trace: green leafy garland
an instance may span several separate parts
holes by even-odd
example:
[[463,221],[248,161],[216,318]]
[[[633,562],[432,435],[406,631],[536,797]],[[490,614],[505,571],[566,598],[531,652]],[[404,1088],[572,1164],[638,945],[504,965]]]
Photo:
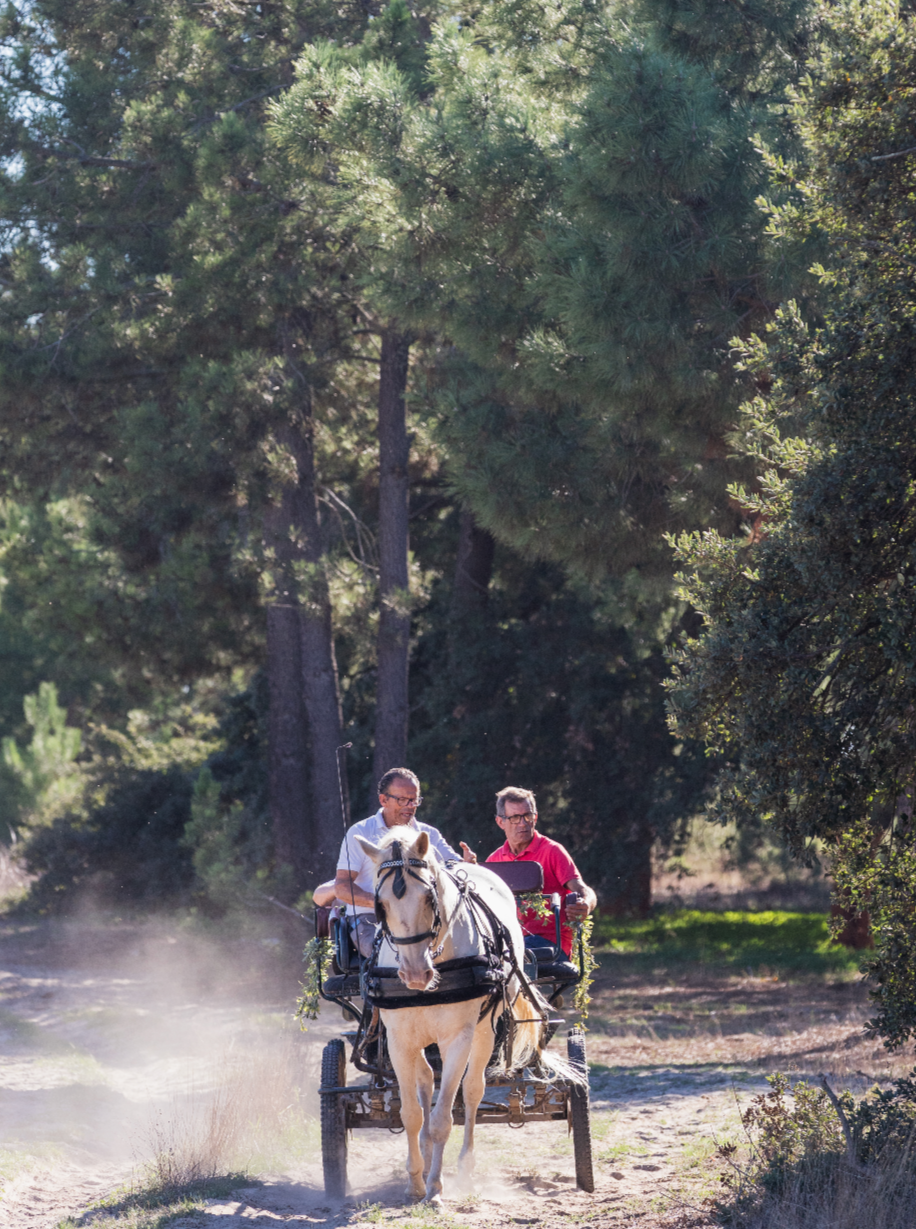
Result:
[[333,952],[331,941],[325,938],[313,938],[306,944],[303,954],[305,973],[300,987],[302,992],[297,1002],[294,1018],[299,1020],[301,1029],[305,1031],[307,1027],[305,1021],[317,1019],[320,1004],[319,985],[327,975],[330,968]]
[[588,1017],[588,1009],[591,999],[589,989],[594,980],[592,975],[597,966],[591,943],[591,937],[593,926],[593,916],[587,916],[577,927],[577,938],[580,952],[583,958],[582,963],[583,974],[575,988],[574,997],[574,1008],[579,1013],[581,1027],[586,1030],[586,1021]]
[[[593,916],[587,916],[576,928],[577,941],[582,957],[581,966],[584,973],[575,988],[573,1003],[575,1011],[579,1014],[582,1029],[587,1029],[586,1023],[591,996],[589,991],[594,979],[592,975],[597,966],[591,943],[591,938],[593,927]],[[526,893],[519,893],[516,898],[519,915],[530,909],[539,921],[550,922],[554,915],[547,903],[545,895],[539,890]]]
[[553,917],[552,911],[547,904],[545,894],[540,890],[522,893],[518,893],[516,897],[517,908],[520,918],[523,913],[530,911],[534,913],[538,921],[549,922]]

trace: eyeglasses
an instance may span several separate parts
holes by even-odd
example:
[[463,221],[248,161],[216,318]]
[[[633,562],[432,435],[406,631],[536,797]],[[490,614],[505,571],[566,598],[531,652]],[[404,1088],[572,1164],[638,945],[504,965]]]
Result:
[[415,799],[399,796],[384,792],[383,796],[394,802],[399,806],[414,809],[418,808],[423,800],[421,795]]
[[530,812],[527,812],[521,815],[503,816],[504,822],[512,824],[534,824],[537,817]]

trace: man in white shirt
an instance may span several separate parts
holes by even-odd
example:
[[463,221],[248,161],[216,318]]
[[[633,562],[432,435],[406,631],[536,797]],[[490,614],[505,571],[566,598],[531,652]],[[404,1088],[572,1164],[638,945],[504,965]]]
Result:
[[422,802],[418,777],[407,768],[394,768],[385,773],[378,783],[380,809],[373,815],[351,826],[343,840],[338,861],[335,889],[336,898],[346,904],[347,913],[354,918],[354,938],[361,955],[365,957],[370,955],[376,927],[373,886],[374,865],[358,844],[356,837],[360,836],[376,844],[389,828],[403,826],[426,832],[434,849],[445,860],[477,862],[476,856],[464,842],[460,842],[463,853],[459,855],[445,840],[436,827],[416,821],[415,812]]

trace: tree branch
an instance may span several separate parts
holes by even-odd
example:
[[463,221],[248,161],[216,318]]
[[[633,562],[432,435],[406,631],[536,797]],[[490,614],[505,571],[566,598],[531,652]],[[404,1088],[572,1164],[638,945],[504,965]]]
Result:
[[916,152],[916,145],[903,150],[881,155],[873,156],[870,159],[875,162],[894,159]]

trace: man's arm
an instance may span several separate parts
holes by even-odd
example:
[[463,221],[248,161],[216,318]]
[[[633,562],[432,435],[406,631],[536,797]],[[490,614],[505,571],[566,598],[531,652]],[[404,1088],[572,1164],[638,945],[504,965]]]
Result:
[[335,892],[336,898],[345,904],[368,909],[374,909],[374,895],[365,891],[355,883],[357,872],[346,870],[338,869],[335,882]]
[[325,907],[332,906],[336,898],[336,880],[329,880],[319,885],[314,889],[313,896],[313,903],[319,907]]
[[579,877],[574,877],[567,881],[566,886],[569,891],[578,893],[582,900],[575,904],[568,904],[566,908],[566,914],[569,921],[579,923],[594,910],[597,904],[596,893]]

